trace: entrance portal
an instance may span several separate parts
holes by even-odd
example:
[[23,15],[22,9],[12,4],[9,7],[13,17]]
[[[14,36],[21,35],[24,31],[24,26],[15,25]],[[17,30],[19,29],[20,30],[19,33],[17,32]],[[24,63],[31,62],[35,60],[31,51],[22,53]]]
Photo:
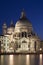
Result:
[[21,49],[25,51],[26,50],[28,50],[28,45],[26,41],[24,41],[26,40],[22,41],[21,45]]

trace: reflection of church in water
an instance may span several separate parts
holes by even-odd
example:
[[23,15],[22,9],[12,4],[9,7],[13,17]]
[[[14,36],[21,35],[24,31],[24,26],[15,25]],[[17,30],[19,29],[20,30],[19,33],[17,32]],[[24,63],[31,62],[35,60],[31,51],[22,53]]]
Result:
[[[12,51],[12,50],[17,52],[25,52],[25,51],[28,51],[29,52],[39,51],[39,48],[40,48],[40,40],[39,37],[33,31],[32,25],[31,22],[27,19],[24,11],[21,12],[21,16],[20,16],[20,19],[17,21],[17,23],[15,24],[15,27],[12,21],[10,27],[8,28],[6,27],[6,24],[3,24],[3,34],[4,34],[4,36],[7,36],[9,38],[9,46],[6,41],[6,43],[7,45],[4,46],[5,52],[6,50]],[[6,48],[5,46],[7,46]],[[7,34],[6,34],[7,33]],[[8,46],[7,45],[8,45]],[[8,47],[8,48],[7,48]]]

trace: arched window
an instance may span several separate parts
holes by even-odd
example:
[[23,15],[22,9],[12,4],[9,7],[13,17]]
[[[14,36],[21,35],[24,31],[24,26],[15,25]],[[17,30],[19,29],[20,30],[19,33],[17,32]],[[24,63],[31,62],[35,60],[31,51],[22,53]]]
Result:
[[22,37],[27,37],[27,33],[26,32],[22,32]]
[[22,32],[22,37],[24,37],[24,32]]
[[28,33],[28,37],[32,36],[31,35],[31,33]]
[[27,33],[25,31],[24,34],[25,32],[25,37],[27,37]]

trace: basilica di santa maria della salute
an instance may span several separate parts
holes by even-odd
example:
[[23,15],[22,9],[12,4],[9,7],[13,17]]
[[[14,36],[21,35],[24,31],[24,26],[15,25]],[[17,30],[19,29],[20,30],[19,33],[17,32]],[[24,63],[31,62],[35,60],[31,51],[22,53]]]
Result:
[[35,52],[39,51],[40,47],[40,39],[37,35],[36,32],[35,34],[31,23],[30,20],[28,20],[26,16],[24,10],[23,12],[22,10],[21,15],[19,19],[16,23],[15,26],[12,20],[10,26],[11,27],[7,27],[6,23],[3,24],[2,29],[3,33],[4,34],[0,35],[1,49],[1,52]]

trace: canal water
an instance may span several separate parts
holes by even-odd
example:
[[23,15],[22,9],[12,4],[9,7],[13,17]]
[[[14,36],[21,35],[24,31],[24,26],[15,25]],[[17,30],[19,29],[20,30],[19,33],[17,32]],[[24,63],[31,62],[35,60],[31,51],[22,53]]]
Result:
[[43,65],[43,54],[37,55],[32,54],[34,55],[0,55],[0,65]]

